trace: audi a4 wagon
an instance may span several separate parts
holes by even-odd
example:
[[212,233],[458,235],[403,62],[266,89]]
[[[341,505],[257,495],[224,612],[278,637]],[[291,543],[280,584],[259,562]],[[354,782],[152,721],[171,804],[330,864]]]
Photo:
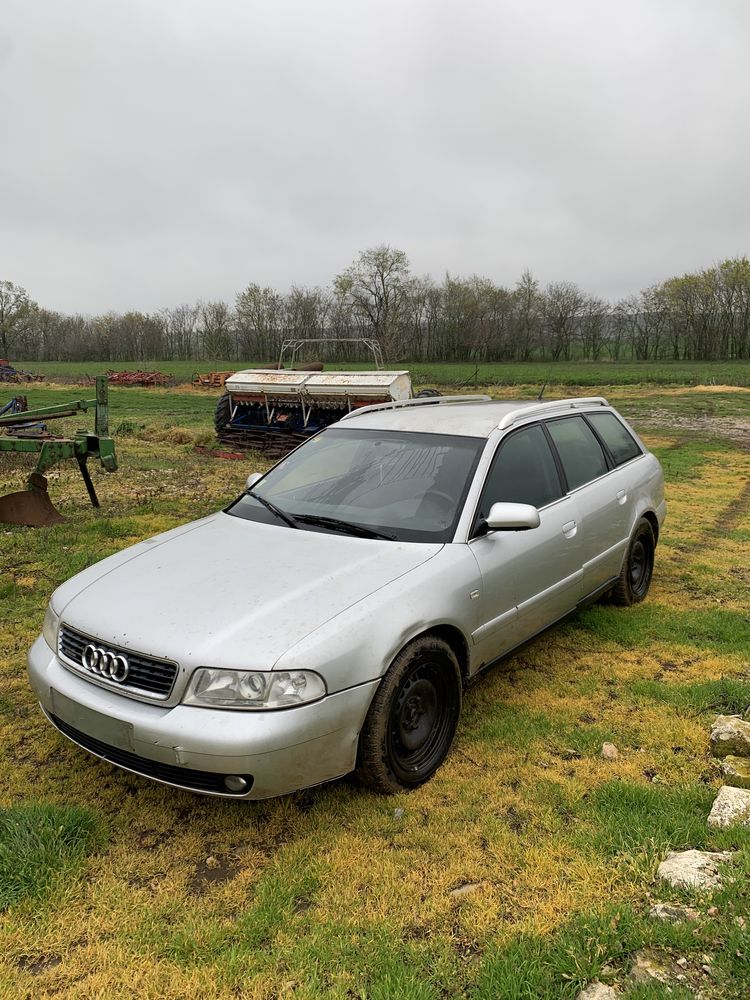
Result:
[[260,800],[357,772],[364,784],[384,792],[413,788],[431,778],[449,752],[460,715],[463,690],[474,675],[586,603],[605,596],[624,606],[644,599],[650,586],[656,545],[666,512],[661,465],[616,411],[601,398],[499,403],[483,397],[441,397],[357,409],[310,440],[263,475],[250,475],[245,493],[225,509],[132,546],[84,570],[55,590],[28,661],[30,681],[48,721],[77,745],[119,767],[173,786],[209,795]]

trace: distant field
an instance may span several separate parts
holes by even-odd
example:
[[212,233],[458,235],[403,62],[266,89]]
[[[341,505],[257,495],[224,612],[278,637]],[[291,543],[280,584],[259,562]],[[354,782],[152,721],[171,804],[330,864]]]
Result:
[[[558,385],[598,386],[650,384],[655,385],[715,385],[750,386],[750,362],[550,362],[512,363],[430,363],[400,361],[388,363],[389,368],[409,368],[416,383],[454,385],[464,382],[468,385],[540,385],[545,382]],[[212,361],[95,362],[15,362],[20,366],[44,375],[53,380],[77,380],[111,369],[119,370],[156,369],[172,376],[176,383],[189,381],[195,372],[230,371],[252,367],[263,362],[256,360],[234,361],[218,360]],[[367,361],[331,366],[345,370],[371,367]]]

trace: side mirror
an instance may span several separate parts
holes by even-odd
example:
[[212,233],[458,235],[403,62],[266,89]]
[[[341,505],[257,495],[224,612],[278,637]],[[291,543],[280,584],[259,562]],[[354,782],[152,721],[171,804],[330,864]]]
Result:
[[492,505],[485,522],[488,530],[526,530],[535,528],[540,525],[540,519],[537,507],[527,504],[504,502],[499,502]]
[[246,483],[246,488],[251,489],[263,476],[263,474],[258,472],[252,472],[248,477]]

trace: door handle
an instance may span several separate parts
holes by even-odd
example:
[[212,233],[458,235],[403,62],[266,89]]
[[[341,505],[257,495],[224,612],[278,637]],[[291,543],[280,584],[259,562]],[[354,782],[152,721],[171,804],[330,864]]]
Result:
[[627,500],[627,493],[624,489],[617,492],[616,497],[617,500],[620,505],[624,504]]
[[577,523],[574,519],[570,521],[565,523],[562,527],[562,531],[563,535],[567,538],[571,538],[575,536],[577,529]]

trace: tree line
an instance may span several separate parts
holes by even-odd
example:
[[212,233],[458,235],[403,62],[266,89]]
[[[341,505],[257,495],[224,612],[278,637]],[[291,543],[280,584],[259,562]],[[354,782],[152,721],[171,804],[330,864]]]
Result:
[[[512,288],[499,285],[488,278],[447,276],[441,281],[413,274],[406,253],[384,245],[363,251],[327,288],[293,287],[286,293],[252,283],[237,294],[233,304],[220,300],[197,302],[151,312],[133,311],[95,315],[65,314],[38,306],[20,285],[0,280],[0,356],[29,361],[71,361],[270,360],[277,358],[284,338],[365,337],[377,339],[387,360],[441,361],[622,360],[717,360],[750,358],[750,263],[746,257],[725,260],[702,271],[674,277],[615,303],[589,294],[570,281],[552,282],[543,288],[530,271],[525,271]],[[324,352],[327,359],[342,360],[348,349],[332,347]]]

